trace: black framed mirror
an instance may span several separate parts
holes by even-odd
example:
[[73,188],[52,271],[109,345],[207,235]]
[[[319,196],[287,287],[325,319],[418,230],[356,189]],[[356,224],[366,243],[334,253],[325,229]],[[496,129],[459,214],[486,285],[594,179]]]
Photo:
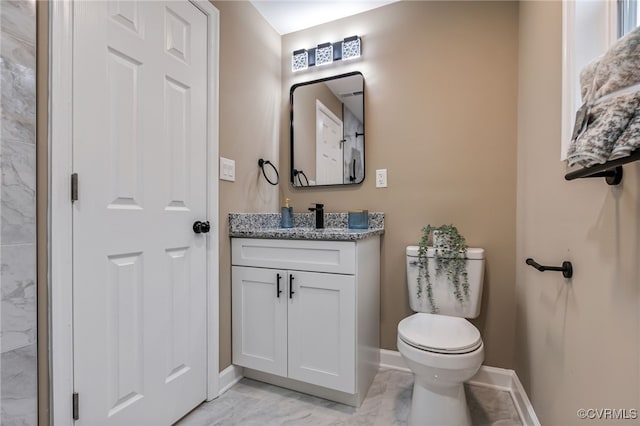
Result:
[[293,187],[302,187],[361,184],[365,176],[364,158],[365,137],[364,114],[364,76],[359,72],[349,73],[293,85],[290,91],[290,106],[291,162],[290,181]]

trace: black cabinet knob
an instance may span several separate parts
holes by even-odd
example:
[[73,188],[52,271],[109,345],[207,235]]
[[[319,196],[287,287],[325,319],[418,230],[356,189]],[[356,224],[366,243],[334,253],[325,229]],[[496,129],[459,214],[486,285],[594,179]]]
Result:
[[196,233],[207,233],[211,230],[210,223],[207,221],[202,222],[200,221],[195,221],[193,225],[193,231]]

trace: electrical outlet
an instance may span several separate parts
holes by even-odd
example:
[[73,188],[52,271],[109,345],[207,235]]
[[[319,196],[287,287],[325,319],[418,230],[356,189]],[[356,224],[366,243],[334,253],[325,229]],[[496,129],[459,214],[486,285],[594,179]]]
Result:
[[228,181],[235,181],[235,161],[220,156],[220,179]]
[[386,188],[387,186],[387,169],[379,169],[377,170],[376,171],[376,187],[379,188]]

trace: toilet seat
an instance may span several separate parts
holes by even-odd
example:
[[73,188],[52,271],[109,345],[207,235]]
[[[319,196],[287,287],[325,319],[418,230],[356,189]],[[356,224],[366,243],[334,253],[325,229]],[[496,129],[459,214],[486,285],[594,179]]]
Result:
[[398,326],[398,337],[407,344],[421,350],[443,354],[462,354],[474,351],[482,344],[480,333],[475,326],[463,318],[433,314],[417,313],[402,320]]

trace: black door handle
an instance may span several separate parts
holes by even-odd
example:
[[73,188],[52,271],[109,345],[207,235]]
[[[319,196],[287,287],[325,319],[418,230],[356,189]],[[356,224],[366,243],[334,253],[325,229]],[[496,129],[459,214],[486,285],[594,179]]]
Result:
[[277,274],[277,290],[276,295],[277,293],[277,298],[279,298],[282,291],[280,288],[280,284],[281,276],[280,274]]
[[193,231],[196,233],[207,233],[211,230],[210,223],[207,221],[202,222],[200,221],[195,221],[193,225]]
[[293,283],[294,277],[291,273],[290,275],[289,278],[289,297],[291,300],[294,293],[295,293],[293,290]]

